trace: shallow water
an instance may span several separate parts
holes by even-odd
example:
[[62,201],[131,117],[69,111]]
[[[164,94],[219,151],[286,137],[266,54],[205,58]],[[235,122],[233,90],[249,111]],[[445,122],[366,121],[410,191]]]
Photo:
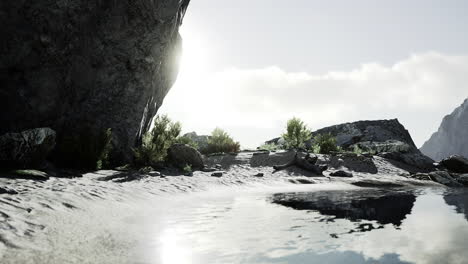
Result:
[[0,248],[1,263],[151,263],[174,264],[247,263],[344,263],[348,264],[373,263],[387,264],[394,263],[424,263],[445,264],[468,263],[468,192],[462,190],[436,189],[390,189],[385,190],[350,187],[350,185],[314,184],[314,185],[241,188],[218,188],[214,191],[155,197],[142,194],[139,198],[132,199],[136,194],[121,196],[121,199],[85,200],[73,199],[74,208],[51,209],[35,210],[24,216],[45,225],[44,229],[38,229],[32,237],[26,236],[22,239],[9,239],[17,246]]
[[238,195],[224,195],[200,198],[196,203],[190,202],[173,210],[165,216],[149,250],[155,263],[319,263],[452,263],[468,263],[468,214],[468,193],[430,189],[420,190],[367,190],[335,190],[304,192],[270,193],[250,193]]

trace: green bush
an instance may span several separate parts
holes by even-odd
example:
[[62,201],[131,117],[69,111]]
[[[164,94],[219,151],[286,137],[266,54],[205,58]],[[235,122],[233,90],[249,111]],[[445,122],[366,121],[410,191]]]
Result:
[[189,174],[192,173],[192,166],[187,164],[188,165],[184,166],[183,171],[185,174]]
[[224,153],[239,152],[240,148],[240,146],[239,142],[235,142],[229,135],[228,133],[223,130],[219,128],[215,128],[212,132],[211,136],[209,137],[207,147],[201,150],[204,154],[219,153]]
[[302,121],[298,118],[293,118],[287,121],[287,123],[286,134],[285,132],[282,136],[286,143],[286,147],[290,149],[294,149],[303,148],[305,147],[305,142],[311,138],[311,132],[304,123],[303,121]]
[[279,146],[273,143],[269,143],[271,144],[264,144],[257,148],[258,150],[262,150],[275,151],[279,149],[280,149]]
[[315,136],[314,139],[314,143],[312,147],[312,151],[315,153],[325,154],[329,154],[332,152],[338,152],[342,149],[341,148],[337,146],[337,142],[335,137],[328,133],[329,134],[320,134]]
[[175,143],[184,144],[188,145],[196,149],[200,148],[199,147],[198,145],[192,138],[184,136],[181,136],[176,139]]
[[178,122],[173,122],[165,115],[161,116],[157,116],[154,121],[154,126],[152,130],[143,135],[141,145],[134,149],[134,158],[135,165],[139,167],[144,166],[157,166],[166,158],[168,148],[175,143],[181,131],[181,124]]

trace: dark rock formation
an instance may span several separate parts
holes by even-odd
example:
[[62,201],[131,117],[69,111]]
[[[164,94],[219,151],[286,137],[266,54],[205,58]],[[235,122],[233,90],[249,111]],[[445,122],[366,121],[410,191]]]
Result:
[[341,170],[337,170],[339,171],[335,171],[329,174],[330,176],[337,177],[353,177],[353,174],[352,173]]
[[463,104],[454,110],[451,114],[444,117],[439,127],[438,131],[433,134],[428,141],[425,142],[421,148],[421,152],[435,160],[440,160],[455,154],[468,157],[468,139],[467,135],[468,127],[468,99],[466,99]]
[[468,159],[458,155],[453,155],[447,158],[446,158],[439,162],[440,165],[452,172],[459,173],[468,173]]
[[193,169],[201,169],[205,166],[201,154],[194,148],[188,145],[182,144],[173,144],[168,150],[168,160],[174,165],[182,169],[188,165]]
[[112,128],[112,158],[117,161],[128,161],[132,154],[131,150],[142,134],[148,130],[152,119],[177,76],[179,52],[181,48],[181,39],[178,33],[189,0],[151,0],[115,1],[108,0],[90,1],[77,0],[73,1],[50,0],[34,1],[19,0],[15,1],[1,1],[0,6],[0,59],[0,134],[38,127],[50,127],[57,132],[57,145],[66,147],[58,149],[57,157],[62,157],[64,162],[73,159],[73,152],[83,144],[92,144],[93,140],[82,140],[97,137],[108,128]]
[[56,132],[49,128],[37,128],[35,129],[26,130],[19,133],[7,133],[0,136],[0,168],[4,169],[7,168],[39,168],[44,167],[45,160],[51,150],[55,147]]
[[465,178],[461,177],[458,175],[452,174],[445,171],[432,171],[434,172],[424,173],[417,173],[410,176],[410,177],[415,179],[422,180],[432,181],[445,185],[449,187],[461,187],[466,186],[464,182]]

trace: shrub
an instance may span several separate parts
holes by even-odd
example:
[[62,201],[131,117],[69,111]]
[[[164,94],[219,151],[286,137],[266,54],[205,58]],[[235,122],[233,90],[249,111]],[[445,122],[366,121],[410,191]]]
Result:
[[282,135],[282,136],[286,143],[286,147],[290,149],[294,149],[303,148],[305,147],[305,142],[310,139],[311,135],[311,132],[304,123],[303,121],[302,121],[298,118],[293,118],[289,120],[288,119],[287,124],[286,133]]
[[208,140],[208,146],[201,151],[205,154],[218,153],[224,153],[237,152],[240,150],[240,146],[239,142],[235,142],[229,135],[228,133],[223,130],[219,128],[215,128],[212,132],[212,133]]
[[361,154],[364,152],[356,143],[354,146],[353,144],[353,153],[360,155]]
[[184,166],[183,171],[185,174],[189,174],[192,173],[192,166],[187,164],[188,165]]
[[264,144],[257,148],[258,150],[262,150],[275,151],[279,149],[280,149],[279,146],[273,143],[269,143],[271,144]]
[[325,154],[329,154],[332,152],[337,152],[341,150],[342,149],[337,146],[337,142],[335,137],[328,133],[329,134],[320,134],[314,137],[314,145],[312,146],[314,154],[315,153]]
[[200,148],[199,147],[197,143],[192,139],[189,137],[185,136],[181,136],[176,139],[175,143],[185,144],[190,146],[196,149]]
[[141,145],[134,150],[135,164],[137,166],[156,166],[166,158],[168,148],[175,143],[181,131],[181,124],[178,122],[173,122],[165,115],[161,116],[157,116],[154,121],[154,128],[143,135]]

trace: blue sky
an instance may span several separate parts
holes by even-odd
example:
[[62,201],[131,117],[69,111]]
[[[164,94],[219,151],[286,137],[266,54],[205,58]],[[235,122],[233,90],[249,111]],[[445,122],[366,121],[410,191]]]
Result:
[[312,129],[343,122],[364,119],[397,118],[409,129],[417,144],[421,145],[437,128],[443,116],[450,112],[468,96],[468,33],[468,1],[451,0],[441,1],[379,1],[251,0],[222,1],[204,0],[193,0],[189,6],[181,33],[184,39],[184,56],[179,80],[166,98],[161,111],[182,122],[185,130],[207,133],[217,126],[224,128],[245,146],[252,147],[273,136],[280,134],[288,117],[297,116],[305,120]]

